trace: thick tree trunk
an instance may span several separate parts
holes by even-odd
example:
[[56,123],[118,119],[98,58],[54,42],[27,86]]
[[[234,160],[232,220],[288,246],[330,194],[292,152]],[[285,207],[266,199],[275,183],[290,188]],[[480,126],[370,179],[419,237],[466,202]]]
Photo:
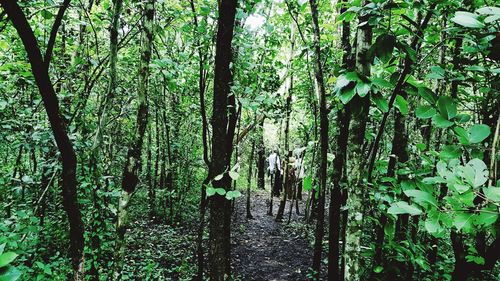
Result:
[[[230,67],[232,60],[232,42],[234,30],[237,0],[220,0],[219,5],[218,27],[216,43],[214,89],[212,125],[212,152],[209,170],[209,175],[217,175],[224,174],[221,180],[212,180],[213,188],[224,188],[227,192],[231,187],[231,179],[226,172],[229,168],[231,157],[236,119],[234,94],[229,93],[232,80],[232,75]],[[210,217],[209,236],[209,276],[212,281],[223,281],[231,277],[230,262],[230,202],[223,196],[216,194],[209,198]]]
[[141,166],[141,156],[144,136],[148,121],[148,104],[147,100],[148,90],[149,66],[153,42],[154,18],[154,0],[148,0],[144,5],[143,10],[144,16],[142,20],[143,27],[141,37],[141,59],[139,69],[138,100],[139,102],[136,120],[136,126],[132,143],[128,150],[125,167],[123,171],[122,186],[122,192],[119,199],[118,212],[118,216],[116,225],[117,233],[115,249],[115,267],[114,276],[117,280],[121,279],[121,271],[123,267],[125,252],[125,234],[128,224],[128,206],[130,199],[136,188],[139,180],[139,170]]
[[328,136],[328,114],[326,106],[326,95],[321,58],[320,33],[318,18],[318,10],[316,0],[310,0],[314,38],[313,42],[315,57],[315,77],[318,89],[320,113],[320,157],[319,180],[319,194],[318,211],[317,224],[315,232],[314,254],[312,267],[314,276],[318,281],[319,279],[321,268],[323,236],[324,236],[324,223],[325,209],[324,211],[327,170]]
[[[84,260],[83,254],[84,242],[84,229],[77,197],[76,183],[76,178],[77,158],[67,132],[67,125],[60,113],[59,102],[55,92],[48,73],[47,62],[43,60],[39,46],[34,34],[24,14],[16,1],[2,0],[0,4],[6,12],[14,27],[17,31],[22,41],[28,57],[37,86],[42,97],[43,102],[57,146],[60,152],[62,161],[62,182],[63,206],[68,217],[69,225],[70,242],[69,253],[72,262],[73,274],[73,280],[83,280],[84,270],[83,266]],[[54,33],[54,41],[57,33],[57,28],[53,28],[51,33]]]

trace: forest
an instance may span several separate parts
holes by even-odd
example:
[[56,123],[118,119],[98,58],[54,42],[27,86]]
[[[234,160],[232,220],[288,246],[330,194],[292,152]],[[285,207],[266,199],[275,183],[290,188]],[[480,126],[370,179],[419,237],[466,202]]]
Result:
[[0,281],[29,280],[331,280],[362,281],[410,280],[500,281],[500,34],[500,4],[493,0],[57,0],[0,0]]

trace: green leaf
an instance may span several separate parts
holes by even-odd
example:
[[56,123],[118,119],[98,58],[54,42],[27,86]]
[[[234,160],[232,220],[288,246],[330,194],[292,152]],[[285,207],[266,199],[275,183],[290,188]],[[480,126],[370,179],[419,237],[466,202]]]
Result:
[[466,132],[464,128],[459,126],[455,126],[453,129],[453,130],[455,133],[455,135],[458,139],[462,145],[469,145],[470,143],[469,138],[469,134]]
[[359,82],[356,85],[356,91],[359,96],[362,97],[366,96],[369,92],[371,88],[371,84],[367,83]]
[[384,79],[382,78],[376,77],[372,79],[372,83],[378,87],[381,88],[392,88],[393,85],[391,83]]
[[486,183],[488,179],[488,170],[486,164],[481,160],[477,158],[474,158],[465,165],[462,170],[462,175],[467,182],[475,188],[479,187]]
[[221,195],[222,196],[226,194],[226,190],[223,188],[216,188],[215,190],[217,194]]
[[347,72],[345,75],[345,78],[350,81],[355,82],[359,81],[360,79],[357,73],[358,72],[352,71],[351,72]]
[[240,174],[234,171],[229,171],[229,175],[232,179],[236,181],[237,179],[238,181],[239,175]]
[[430,68],[431,72],[425,76],[427,77],[425,78],[431,79],[435,79],[439,80],[440,79],[444,79],[445,75],[445,70],[439,66],[433,66]]
[[219,188],[207,187],[206,191],[207,197],[209,197],[215,195],[216,193],[222,196],[226,194],[226,193],[225,189],[221,188]]
[[484,24],[477,20],[477,15],[472,13],[460,11],[457,11],[451,21],[452,21],[462,26],[470,28],[480,28],[484,27]]
[[438,238],[443,236],[444,230],[443,226],[440,224],[437,216],[429,216],[425,221],[425,227],[426,231],[435,237],[437,237]]
[[444,160],[448,160],[458,158],[460,158],[462,154],[462,150],[460,146],[454,145],[445,145],[439,154],[439,157]]
[[377,95],[372,95],[372,99],[373,101],[380,110],[385,113],[386,112],[388,111],[388,103],[386,99],[381,95],[379,94],[375,94]]
[[218,175],[213,179],[216,181],[218,181],[222,179],[224,175],[223,173]]
[[0,245],[0,256],[2,254],[5,248],[6,244],[7,243],[4,243]]
[[211,187],[207,187],[206,189],[206,193],[207,197],[213,196],[216,192],[215,188]]
[[471,214],[463,212],[458,212],[455,217],[453,221],[453,225],[457,228],[458,231],[463,230],[466,232],[467,232],[471,229],[473,220],[473,214]]
[[237,198],[241,196],[242,195],[239,190],[235,190],[233,191],[228,191],[225,196],[227,198],[225,199],[231,200],[235,198]]
[[12,252],[7,252],[0,255],[0,268],[10,264],[11,262],[15,260],[18,255],[16,253]]
[[457,115],[457,110],[456,105],[453,100],[453,99],[447,96],[441,96],[438,100],[438,109],[442,117],[448,120],[452,119],[453,118]]
[[406,195],[409,197],[410,197],[414,198],[415,202],[420,203],[428,203],[432,205],[437,207],[437,202],[433,195],[427,192],[419,190],[413,189],[415,190],[405,190],[404,193]]
[[500,187],[489,187],[487,188],[483,188],[484,195],[490,200],[494,202],[500,202]]
[[391,205],[387,212],[390,214],[396,215],[401,214],[418,215],[422,214],[422,212],[419,208],[414,205],[410,205],[406,202],[402,201],[399,201],[392,204]]
[[380,266],[376,266],[373,271],[376,273],[379,273],[383,271],[383,267],[379,265]]
[[433,91],[426,87],[418,87],[418,93],[422,98],[428,102],[433,105],[437,100],[437,96],[435,95]]
[[339,98],[343,104],[347,104],[355,95],[355,90],[354,88],[351,88],[347,89],[343,89],[338,93],[340,93],[338,97],[340,97]]
[[490,134],[491,133],[490,128],[490,127],[484,124],[476,124],[469,129],[469,141],[472,143],[479,143],[486,139]]
[[483,7],[475,11],[478,13],[484,15],[500,15],[500,8],[491,6],[489,7]]
[[345,74],[341,74],[337,79],[335,88],[338,90],[340,90],[345,87],[350,83],[350,80],[347,79]]
[[432,117],[432,121],[435,126],[439,128],[446,128],[451,127],[454,123],[444,118],[439,114],[437,114]]
[[417,118],[424,119],[432,118],[436,113],[436,111],[432,106],[428,105],[422,105],[417,108],[415,112],[417,117]]
[[407,115],[409,111],[408,104],[408,103],[405,98],[399,95],[397,95],[395,101],[395,105],[403,115]]
[[491,205],[482,209],[479,213],[475,218],[475,224],[478,225],[488,226],[494,224],[497,220],[499,215],[496,207]]
[[457,116],[455,116],[455,120],[459,123],[467,123],[471,118],[471,116],[467,114],[457,114]]
[[12,266],[8,266],[6,269],[2,269],[2,271],[0,271],[0,281],[14,281],[18,279],[21,275],[21,273],[17,268]]

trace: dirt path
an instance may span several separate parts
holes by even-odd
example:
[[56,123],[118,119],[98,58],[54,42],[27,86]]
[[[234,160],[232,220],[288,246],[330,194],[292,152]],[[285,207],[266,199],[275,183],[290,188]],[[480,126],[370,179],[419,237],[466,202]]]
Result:
[[[273,201],[273,216],[267,215],[269,198],[269,192],[260,191],[252,194],[252,214],[254,219],[246,220],[246,199],[243,195],[236,203],[236,216],[233,220],[232,235],[232,260],[234,275],[244,280],[306,280],[307,272],[312,260],[312,250],[305,237],[305,233],[297,228],[287,226],[289,203],[285,210],[285,220],[281,223],[275,222],[275,216],[278,209],[279,199],[275,197]],[[295,214],[294,208],[291,220],[292,223],[302,222],[303,216]],[[300,212],[304,214],[304,199],[299,205]]]

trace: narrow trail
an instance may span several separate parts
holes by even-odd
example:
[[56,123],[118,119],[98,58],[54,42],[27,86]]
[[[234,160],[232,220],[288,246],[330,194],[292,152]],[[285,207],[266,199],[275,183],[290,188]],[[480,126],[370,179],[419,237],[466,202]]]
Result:
[[[251,195],[251,212],[254,219],[246,220],[246,197],[242,196],[235,203],[235,216],[232,227],[232,262],[234,275],[244,280],[306,280],[308,269],[312,260],[312,250],[305,236],[306,232],[301,228],[287,226],[289,207],[289,201],[286,206],[284,220],[280,223],[275,222],[275,217],[279,204],[279,198],[275,197],[273,201],[273,216],[267,215],[270,196],[268,191],[259,190]],[[301,200],[299,204],[300,215],[296,215],[294,207],[292,214],[291,225],[295,222],[302,224],[305,200]]]

